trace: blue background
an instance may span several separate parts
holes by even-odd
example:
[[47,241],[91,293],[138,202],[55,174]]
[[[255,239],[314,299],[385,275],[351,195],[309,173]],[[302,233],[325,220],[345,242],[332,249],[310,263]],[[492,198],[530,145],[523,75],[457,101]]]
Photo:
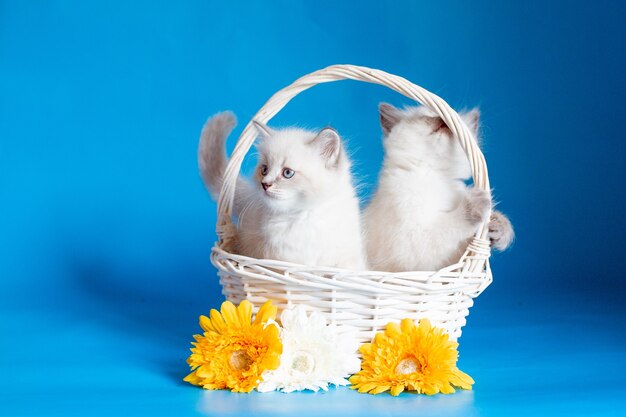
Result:
[[[626,6],[617,2],[531,2],[399,1],[144,2],[0,1],[0,416],[149,414],[154,415],[281,414],[320,415],[618,415],[625,412],[626,387],[624,242],[626,238],[624,171],[626,79]],[[204,391],[183,383],[191,334],[198,332],[197,317],[222,301],[215,271],[209,262],[216,208],[201,185],[196,166],[197,137],[205,118],[218,111],[232,108],[241,120],[235,135],[272,93],[304,74],[334,63],[351,63],[379,68],[405,77],[442,96],[457,108],[480,105],[483,116],[485,153],[500,209],[509,214],[518,232],[514,249],[492,258],[495,281],[475,303],[461,339],[459,366],[477,380],[474,391],[447,396],[366,396],[342,388],[322,394],[237,394]],[[408,101],[384,88],[350,81],[320,86],[299,96],[274,120],[274,124],[334,125],[348,140],[367,196],[374,184],[382,156],[376,106],[382,99],[400,105]]]

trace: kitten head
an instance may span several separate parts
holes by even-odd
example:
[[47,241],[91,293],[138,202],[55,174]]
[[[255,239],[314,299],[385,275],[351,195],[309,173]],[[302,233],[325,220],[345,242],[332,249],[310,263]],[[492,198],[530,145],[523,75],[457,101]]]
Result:
[[[455,179],[468,179],[471,175],[471,169],[467,158],[457,138],[453,136],[451,131],[439,116],[425,106],[409,107],[401,110],[387,103],[380,103],[379,108],[380,120],[384,135],[384,144],[387,160],[396,161],[399,166],[408,166],[408,164],[432,169],[441,172],[448,177]],[[460,113],[461,117],[476,137],[478,136],[479,120],[480,114],[477,108],[467,112]]]
[[259,157],[254,176],[255,187],[268,207],[275,211],[293,211],[314,206],[328,198],[338,185],[350,180],[350,165],[337,132],[331,128],[325,128],[318,132],[313,132],[298,128],[274,129],[255,121],[254,123],[258,131],[260,139],[256,145]]

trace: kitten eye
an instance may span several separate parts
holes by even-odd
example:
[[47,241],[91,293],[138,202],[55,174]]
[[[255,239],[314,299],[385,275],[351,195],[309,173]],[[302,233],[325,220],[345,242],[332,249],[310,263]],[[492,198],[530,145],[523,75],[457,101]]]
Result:
[[284,178],[289,179],[293,177],[295,173],[295,171],[289,168],[285,168],[282,173]]
[[264,164],[264,165],[261,166],[261,173],[263,176],[267,175],[268,171],[268,166]]

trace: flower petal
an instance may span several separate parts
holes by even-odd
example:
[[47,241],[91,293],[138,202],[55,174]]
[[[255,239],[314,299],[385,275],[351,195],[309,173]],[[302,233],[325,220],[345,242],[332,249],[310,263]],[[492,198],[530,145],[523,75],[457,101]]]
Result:
[[221,306],[221,313],[227,326],[234,329],[239,329],[241,326],[237,314],[237,310],[233,303],[229,301],[224,301]]
[[406,318],[402,320],[400,326],[403,333],[408,333],[412,331],[415,327],[414,321],[410,319]]
[[386,326],[386,333],[391,337],[393,337],[401,333],[401,328],[399,324],[395,322],[389,322]]
[[217,310],[213,309],[210,311],[210,315],[211,325],[213,326],[217,333],[222,334],[223,334],[227,331],[227,327],[221,314]]
[[393,396],[397,396],[404,391],[405,388],[404,385],[398,384],[400,385],[396,385],[391,388],[391,395]]
[[449,383],[444,383],[440,389],[440,392],[444,394],[451,394],[455,392],[455,389]]
[[199,318],[199,323],[202,329],[206,332],[216,332],[216,328],[212,325],[211,321],[212,320],[207,317],[203,315],[202,314]]
[[193,371],[184,378],[183,381],[188,382],[192,384],[197,386],[201,386],[203,384],[201,383],[202,379],[197,375],[196,371]]
[[455,369],[453,377],[450,378],[451,382],[456,386],[463,389],[471,390],[473,385],[475,381],[467,374],[458,369]]
[[359,351],[364,355],[368,355],[371,353],[372,349],[372,344],[370,343],[363,343],[359,349]]
[[275,320],[277,312],[277,308],[272,304],[271,300],[268,300],[261,306],[256,316],[253,325],[259,325],[263,324],[270,319]]
[[386,391],[388,391],[391,387],[388,385],[380,385],[378,386],[377,386],[368,393],[373,394],[375,395]]
[[429,332],[433,328],[429,319],[424,318],[419,321],[419,327],[424,329],[425,332]]
[[263,393],[267,392],[276,391],[277,387],[275,383],[271,382],[262,382],[257,386],[256,390]]
[[237,312],[239,323],[245,327],[249,327],[251,322],[252,316],[253,307],[251,303],[247,300],[243,300],[237,308]]

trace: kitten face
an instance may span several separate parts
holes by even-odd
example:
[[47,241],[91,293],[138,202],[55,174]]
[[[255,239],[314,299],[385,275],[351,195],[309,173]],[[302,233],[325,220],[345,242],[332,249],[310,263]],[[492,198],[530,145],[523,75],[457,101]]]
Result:
[[[459,179],[468,179],[471,175],[470,165],[460,144],[443,121],[430,110],[422,106],[401,110],[384,103],[379,106],[381,125],[385,134],[384,145],[387,155],[392,158],[397,158],[399,163],[403,159],[409,160],[411,163],[427,167],[440,172],[450,178]],[[475,109],[468,112],[459,115],[476,135],[478,130],[479,111]]]
[[257,146],[259,159],[254,176],[255,186],[263,202],[273,211],[289,212],[311,207],[323,201],[333,189],[339,177],[345,175],[346,168],[340,138],[334,130],[327,128],[317,133],[295,128],[276,130],[257,124],[260,135],[260,141]]

